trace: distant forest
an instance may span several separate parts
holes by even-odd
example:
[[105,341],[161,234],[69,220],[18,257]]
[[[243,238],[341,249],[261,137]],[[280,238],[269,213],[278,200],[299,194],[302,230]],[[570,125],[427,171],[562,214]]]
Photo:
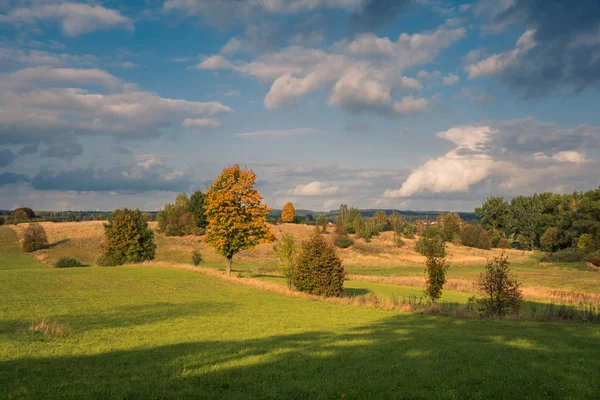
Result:
[[[93,220],[107,220],[113,211],[46,211],[34,210],[37,218],[44,221],[65,222],[90,221]],[[434,221],[440,215],[441,211],[408,211],[385,209],[384,211],[388,216],[395,212],[400,213],[407,222],[414,222],[418,220],[425,220]],[[338,216],[339,210],[335,210],[326,212],[321,212],[302,209],[296,209],[296,218],[305,221],[308,217],[308,221],[315,222],[320,215],[325,214],[330,222],[334,222],[336,217]],[[480,220],[475,213],[467,212],[457,212],[463,221],[470,223]],[[269,214],[269,219],[274,220],[279,220],[283,211],[279,209],[272,209]],[[372,217],[380,209],[360,209],[362,217]],[[144,211],[150,215],[152,220],[157,220],[158,211]],[[9,217],[13,211],[10,210],[0,210],[0,216]]]

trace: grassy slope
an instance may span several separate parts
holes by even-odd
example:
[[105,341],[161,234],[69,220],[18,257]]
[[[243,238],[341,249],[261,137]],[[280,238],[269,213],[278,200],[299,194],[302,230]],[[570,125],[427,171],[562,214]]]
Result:
[[[406,314],[285,297],[240,286],[187,271],[157,267],[79,268],[60,270],[44,267],[27,255],[14,251],[0,262],[0,379],[0,398],[277,398],[540,398],[594,398],[600,378],[600,327],[588,325],[525,323],[505,321],[479,321]],[[70,334],[60,339],[27,331],[32,318],[44,316],[69,326]]]

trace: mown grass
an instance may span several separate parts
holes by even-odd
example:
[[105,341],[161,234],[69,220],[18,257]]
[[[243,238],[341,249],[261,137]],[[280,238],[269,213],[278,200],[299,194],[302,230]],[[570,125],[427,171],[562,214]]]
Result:
[[[0,306],[0,398],[174,398],[290,399],[381,398],[596,398],[600,376],[600,327],[592,325],[456,319],[386,311],[282,296],[183,270],[151,266],[128,266],[112,268],[53,269],[42,266],[29,256],[18,252],[9,255],[13,261],[0,263],[0,290],[4,296]],[[29,329],[38,320],[68,328],[68,334],[54,335]]]

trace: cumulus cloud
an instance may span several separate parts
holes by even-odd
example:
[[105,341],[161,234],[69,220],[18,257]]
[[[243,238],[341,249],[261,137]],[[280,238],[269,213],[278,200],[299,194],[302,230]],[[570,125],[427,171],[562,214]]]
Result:
[[291,195],[302,196],[326,196],[334,194],[339,193],[341,189],[339,185],[324,183],[326,182],[315,181],[303,185],[299,185],[287,192]]
[[499,33],[509,28],[518,29],[524,32],[515,49],[506,52],[495,54],[475,64],[468,65],[466,70],[470,78],[474,78],[494,75],[505,85],[516,92],[528,97],[552,94],[569,94],[576,93],[592,85],[597,85],[600,80],[600,3],[596,0],[578,0],[575,9],[571,0],[556,0],[549,2],[530,0],[484,0],[473,10],[484,20],[484,29],[491,33]]
[[532,191],[532,184],[543,190],[552,190],[546,184],[564,180],[560,177],[568,177],[574,182],[588,181],[597,164],[586,159],[584,149],[600,148],[600,128],[582,125],[570,128],[558,128],[556,124],[527,119],[501,122],[491,125],[460,126],[438,133],[437,136],[453,143],[454,148],[443,156],[428,161],[413,171],[399,189],[387,189],[383,196],[390,198],[443,193],[466,193],[479,184],[494,185],[495,189]]
[[94,65],[97,61],[96,57],[92,55],[75,55],[67,53],[56,53],[43,50],[31,49],[21,49],[6,47],[0,47],[0,66],[7,67],[16,67],[22,65],[44,65],[57,67],[64,66],[84,66],[89,67]]
[[[230,108],[218,102],[200,102],[166,98],[126,83],[105,71],[93,69],[55,68],[46,66],[22,69],[13,73],[0,75],[0,138],[3,143],[24,144],[33,144],[41,142],[52,143],[55,138],[69,131],[70,135],[91,134],[134,139],[154,137],[179,127],[193,125],[196,129],[208,127],[214,128],[219,123],[218,116],[229,112]],[[71,145],[69,154],[74,155],[78,147]],[[59,154],[55,145],[48,154]]]
[[201,119],[186,118],[183,122],[183,126],[187,128],[198,129],[200,130],[213,129],[217,128],[221,126],[221,122],[213,118],[199,118]]
[[[403,72],[411,68],[432,62],[440,52],[465,36],[465,29],[461,27],[450,27],[443,25],[434,30],[410,35],[405,33],[401,34],[395,42],[386,37],[381,38],[371,34],[362,34],[349,41],[345,39],[335,44],[331,52],[300,46],[293,46],[259,55],[256,59],[249,62],[242,60],[228,60],[221,53],[206,58],[195,67],[199,69],[214,70],[229,69],[271,84],[270,90],[265,97],[264,104],[267,109],[274,109],[291,105],[309,93],[325,89],[331,89],[328,104],[352,112],[370,111],[387,114],[396,114],[419,113],[425,111],[427,106],[427,99],[416,99],[411,96],[404,96],[399,102],[395,97],[396,92],[414,92],[420,90],[422,86],[417,79],[405,76]],[[457,79],[450,76],[450,81]]]
[[116,10],[112,9],[108,9],[100,5],[92,5],[70,2],[64,3],[37,5],[27,8],[14,8],[7,14],[0,17],[0,22],[16,24],[32,24],[51,22],[58,23],[62,31],[65,36],[77,36],[93,32],[98,30],[119,29],[123,29],[131,31],[134,29],[133,21]]
[[289,136],[301,135],[305,134],[314,133],[318,131],[310,128],[295,128],[297,129],[275,130],[270,130],[256,131],[240,133],[235,133],[231,136],[241,138],[249,138],[266,137],[273,138]]

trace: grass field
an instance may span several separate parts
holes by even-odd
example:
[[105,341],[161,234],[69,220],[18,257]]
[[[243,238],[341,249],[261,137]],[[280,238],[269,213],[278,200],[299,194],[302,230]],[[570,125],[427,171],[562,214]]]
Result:
[[[13,231],[0,227],[0,290],[2,297],[0,309],[0,398],[175,398],[291,399],[436,398],[597,398],[600,375],[600,327],[593,325],[458,319],[379,310],[283,296],[196,273],[159,266],[90,267],[52,270],[18,249]],[[62,328],[55,335],[29,331],[32,323],[44,318]]]

